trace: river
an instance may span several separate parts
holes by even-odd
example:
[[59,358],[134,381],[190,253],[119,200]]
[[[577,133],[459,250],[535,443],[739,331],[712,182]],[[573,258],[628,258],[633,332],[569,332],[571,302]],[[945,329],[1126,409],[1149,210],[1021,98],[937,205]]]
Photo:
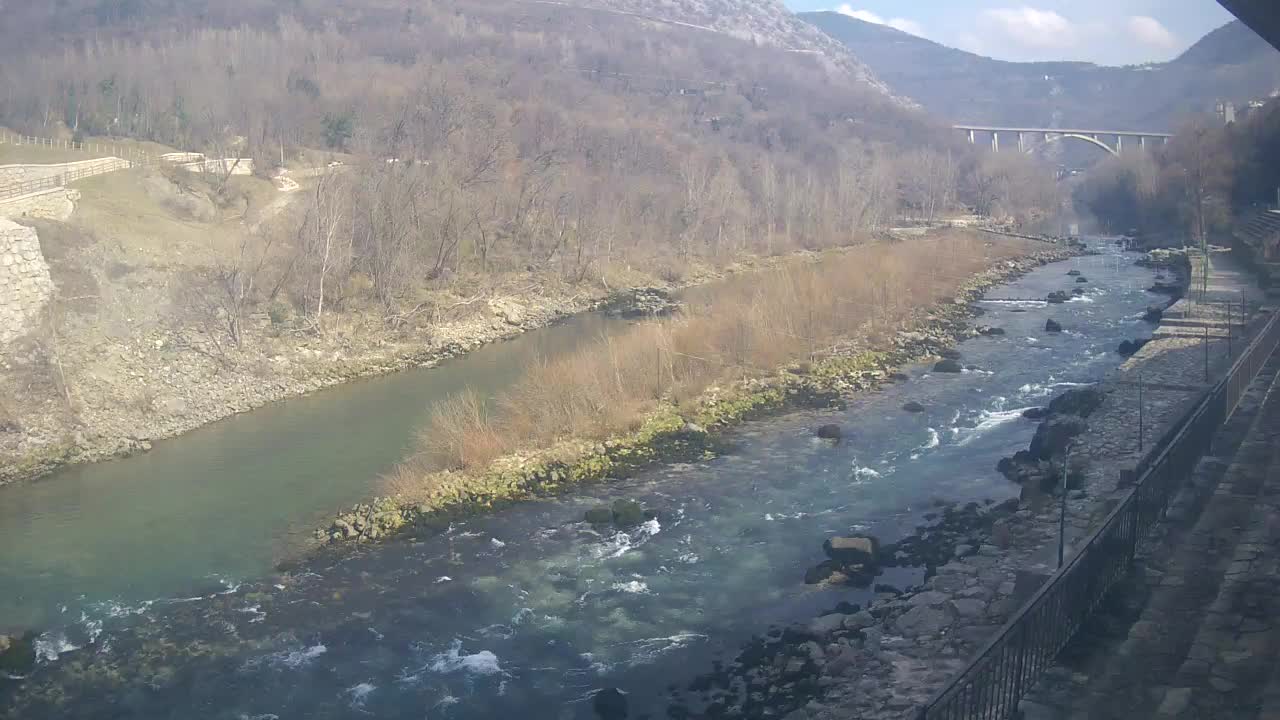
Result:
[[[327,549],[281,575],[263,572],[263,556],[227,558],[222,571],[201,543],[251,554],[281,542],[263,524],[243,531],[257,539],[233,541],[244,525],[278,517],[296,525],[306,513],[259,506],[314,492],[307,483],[332,484],[347,466],[346,453],[360,453],[367,469],[392,463],[405,446],[407,430],[384,423],[381,403],[401,403],[386,379],[283,404],[266,412],[294,413],[287,435],[270,437],[256,412],[204,433],[236,433],[261,458],[250,481],[240,459],[219,457],[214,440],[195,434],[157,447],[176,475],[199,472],[203,480],[167,494],[202,491],[215,498],[223,482],[250,483],[257,497],[236,499],[209,537],[171,538],[132,557],[94,548],[102,564],[86,576],[139,575],[130,566],[153,561],[218,573],[224,581],[176,598],[173,589],[151,595],[122,580],[119,598],[67,588],[44,591],[47,599],[82,591],[85,597],[44,625],[37,671],[0,700],[0,713],[12,717],[92,717],[337,718],[367,714],[389,718],[591,717],[589,694],[606,685],[624,689],[635,714],[664,715],[671,688],[733,656],[750,636],[774,625],[811,617],[841,602],[866,603],[869,591],[804,586],[804,570],[822,559],[821,542],[835,533],[872,532],[889,541],[911,531],[937,502],[1000,501],[1020,491],[993,470],[998,459],[1026,446],[1036,426],[1020,413],[1077,384],[1096,381],[1120,364],[1118,342],[1151,333],[1141,319],[1153,274],[1111,247],[1102,254],[1047,266],[990,293],[994,297],[1037,297],[1077,286],[1065,271],[1079,268],[1089,279],[1087,294],[1064,305],[989,302],[980,323],[1005,329],[1005,336],[975,338],[960,345],[964,363],[978,368],[960,375],[935,375],[926,367],[909,368],[910,380],[857,398],[842,411],[800,412],[749,424],[731,434],[733,450],[710,462],[657,468],[626,481],[588,488],[558,499],[525,503],[436,532],[367,547]],[[598,532],[580,521],[585,509],[625,496],[658,511],[659,518],[629,532]],[[7,501],[2,530],[37,558],[45,545],[15,529]],[[119,499],[117,509],[145,529],[150,498]],[[832,422],[845,426],[846,440],[834,445],[814,439],[813,426]],[[881,580],[902,586],[920,579],[920,570],[898,570]],[[310,474],[285,473],[286,490],[275,488],[273,469],[303,466]],[[367,475],[333,494],[336,506],[369,482]],[[40,562],[16,562],[6,544],[0,574]],[[409,424],[424,412],[421,396],[397,421]],[[563,326],[526,336],[531,345],[556,332],[586,332]],[[1063,323],[1064,334],[1045,334],[1048,317]],[[88,467],[67,480],[93,486]],[[900,409],[909,400],[927,409],[915,415]],[[380,387],[380,403],[362,397],[363,390]],[[129,496],[136,487],[118,486],[99,490]],[[160,506],[176,511],[185,506],[179,498]],[[93,531],[68,529],[93,544]],[[60,540],[50,550],[71,555]]]

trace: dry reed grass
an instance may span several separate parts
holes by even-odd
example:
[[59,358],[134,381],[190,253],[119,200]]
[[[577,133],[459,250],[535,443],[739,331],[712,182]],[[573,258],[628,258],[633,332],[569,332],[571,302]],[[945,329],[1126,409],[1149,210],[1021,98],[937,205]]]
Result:
[[1025,242],[980,238],[970,233],[954,231],[923,239],[861,246],[817,262],[798,262],[726,283],[677,317],[638,324],[624,333],[603,337],[560,359],[536,364],[507,392],[490,403],[469,390],[438,406],[429,424],[419,431],[419,454],[390,477],[390,491],[412,495],[416,484],[436,470],[480,471],[505,454],[549,447],[566,438],[600,439],[635,428],[660,401],[688,404],[714,384],[744,377],[768,374],[787,363],[819,357],[852,344],[867,348],[886,341],[910,315],[954,294],[974,273],[984,270],[992,261],[1028,253]]

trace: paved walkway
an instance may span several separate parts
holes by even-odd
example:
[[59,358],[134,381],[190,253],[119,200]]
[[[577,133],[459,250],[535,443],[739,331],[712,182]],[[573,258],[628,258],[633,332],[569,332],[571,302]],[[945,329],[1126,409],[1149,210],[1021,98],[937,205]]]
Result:
[[1145,546],[1133,578],[1113,594],[1105,608],[1062,655],[1058,663],[1022,705],[1025,720],[1130,719],[1154,718],[1248,720],[1280,718],[1280,387],[1277,383],[1280,356],[1273,358],[1254,384],[1238,412],[1215,438],[1216,456],[1207,457],[1198,465],[1193,481],[1175,501],[1167,520]]

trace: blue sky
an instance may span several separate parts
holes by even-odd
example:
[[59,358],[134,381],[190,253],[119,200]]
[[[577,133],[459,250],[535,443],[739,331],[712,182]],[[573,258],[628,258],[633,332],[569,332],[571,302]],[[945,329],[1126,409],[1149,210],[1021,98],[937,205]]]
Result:
[[838,10],[856,17],[893,26],[951,46],[1006,60],[1083,60],[1115,65],[1170,60],[1208,32],[1233,19],[1213,0],[783,0],[794,11]]

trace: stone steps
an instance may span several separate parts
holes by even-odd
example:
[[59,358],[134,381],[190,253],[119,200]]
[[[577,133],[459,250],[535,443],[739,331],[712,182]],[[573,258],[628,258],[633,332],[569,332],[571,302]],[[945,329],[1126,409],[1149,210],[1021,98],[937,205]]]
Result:
[[[1235,615],[1220,612],[1238,600],[1239,592],[1225,591],[1242,572],[1276,570],[1269,564],[1271,524],[1268,518],[1280,518],[1269,504],[1258,502],[1272,494],[1265,469],[1272,460],[1270,422],[1280,418],[1280,391],[1272,392],[1280,359],[1273,358],[1230,423],[1219,432],[1214,447],[1224,457],[1207,457],[1198,466],[1191,482],[1172,503],[1167,521],[1158,525],[1133,575],[1113,593],[1103,608],[1058,659],[1058,665],[1022,704],[1026,720],[1109,719],[1219,717],[1214,714],[1199,714],[1193,698],[1210,678],[1193,674],[1199,670],[1223,674],[1227,665],[1244,670],[1254,659],[1271,657],[1273,641],[1241,637],[1239,649],[1219,647],[1207,666],[1188,664],[1191,658],[1204,659],[1204,643],[1217,641],[1210,634]],[[1250,593],[1250,607],[1270,605]],[[1261,688],[1254,674],[1239,679]],[[1233,680],[1223,677],[1217,684],[1226,689]]]

